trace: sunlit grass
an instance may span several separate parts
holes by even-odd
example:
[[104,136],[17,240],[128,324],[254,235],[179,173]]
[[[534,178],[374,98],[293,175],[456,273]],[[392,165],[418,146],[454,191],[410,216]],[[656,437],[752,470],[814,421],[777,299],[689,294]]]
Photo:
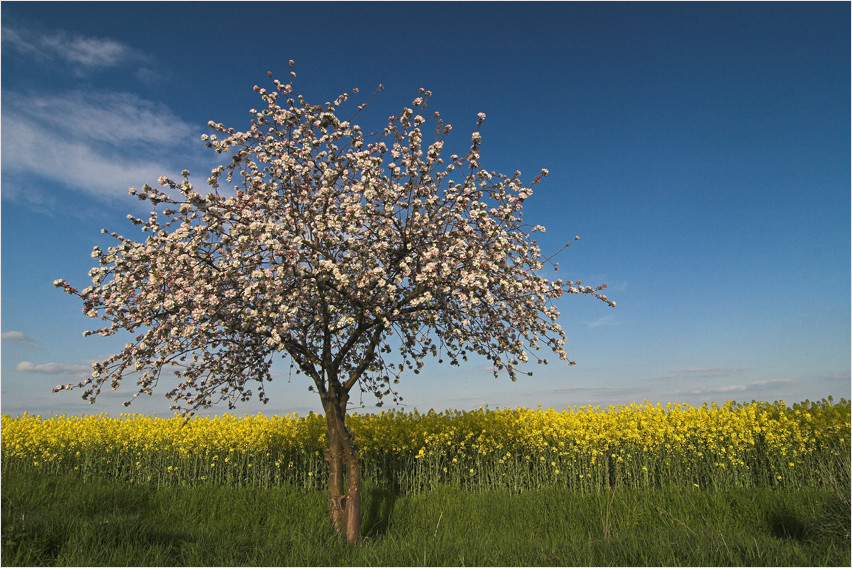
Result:
[[740,488],[699,491],[677,488],[630,489],[618,486],[585,493],[556,486],[516,493],[508,490],[471,491],[442,485],[430,491],[408,494],[367,483],[363,490],[364,544],[353,548],[334,536],[325,511],[326,492],[284,486],[266,489],[215,485],[154,487],[107,480],[83,481],[79,474],[56,475],[40,472],[4,474],[2,482],[2,560],[4,565],[326,566],[521,565],[665,566],[670,565],[850,565],[848,489],[843,500],[831,489]]

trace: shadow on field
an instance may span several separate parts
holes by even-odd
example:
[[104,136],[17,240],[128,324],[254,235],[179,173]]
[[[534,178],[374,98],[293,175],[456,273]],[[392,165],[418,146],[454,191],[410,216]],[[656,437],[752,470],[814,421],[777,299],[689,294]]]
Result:
[[16,474],[3,478],[2,520],[2,564],[13,566],[79,565],[136,565],[166,563],[187,543],[193,544],[197,537],[156,518],[157,507],[150,493],[110,483],[80,483],[76,477],[38,476],[32,479]]
[[389,526],[390,518],[399,495],[397,491],[385,488],[371,488],[366,491],[367,502],[367,506],[364,512],[363,527],[366,536],[379,536],[387,533]]
[[778,538],[791,538],[802,541],[808,536],[808,527],[806,523],[793,513],[785,509],[769,514],[768,519],[772,535]]

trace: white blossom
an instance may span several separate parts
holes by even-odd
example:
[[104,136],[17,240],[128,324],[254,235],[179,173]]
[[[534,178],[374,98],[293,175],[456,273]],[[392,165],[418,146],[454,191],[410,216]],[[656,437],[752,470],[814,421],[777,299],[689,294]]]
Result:
[[[212,405],[221,394],[231,405],[245,398],[249,381],[259,381],[261,400],[272,356],[279,351],[312,380],[317,391],[359,387],[380,396],[390,393],[385,377],[399,378],[405,369],[419,369],[427,355],[439,352],[455,363],[471,352],[485,357],[514,380],[523,365],[545,344],[563,360],[566,335],[556,323],[555,303],[564,293],[592,295],[614,307],[599,287],[548,279],[542,273],[545,261],[522,218],[522,201],[530,197],[545,169],[527,186],[516,171],[511,177],[479,167],[481,134],[474,131],[468,153],[443,160],[444,137],[452,130],[436,114],[427,118],[406,107],[375,137],[365,136],[361,127],[337,116],[352,117],[343,94],[325,105],[302,104],[292,85],[275,80],[272,91],[255,87],[265,106],[251,112],[251,126],[241,133],[211,120],[207,125],[216,133],[202,136],[203,144],[228,156],[228,162],[212,169],[206,194],[191,186],[187,169],[180,183],[160,176],[161,191],[147,186],[129,192],[159,208],[146,219],[127,218],[146,233],[140,242],[110,232],[117,242],[106,254],[96,246],[91,255],[99,264],[89,272],[94,285],[80,292],[59,278],[53,285],[81,298],[85,315],[105,320],[106,326],[85,334],[109,336],[126,329],[136,339],[98,366],[81,386],[84,397],[93,401],[104,384],[117,385],[129,371],[144,372],[136,378],[140,392],[150,392],[167,366],[180,363],[179,381],[168,393],[176,408],[189,412]],[[419,113],[425,107],[430,93],[424,89],[412,103]],[[436,123],[434,139],[426,140],[429,120]],[[545,227],[533,224],[531,232],[544,232]]]

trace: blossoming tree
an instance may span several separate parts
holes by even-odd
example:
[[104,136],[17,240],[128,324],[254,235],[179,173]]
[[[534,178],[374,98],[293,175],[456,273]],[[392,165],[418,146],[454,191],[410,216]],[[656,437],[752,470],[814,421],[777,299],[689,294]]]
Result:
[[[289,356],[292,366],[309,377],[322,402],[328,430],[329,512],[333,526],[351,543],[360,538],[360,461],[357,446],[345,423],[351,389],[371,392],[379,399],[398,396],[394,387],[403,371],[419,372],[428,353],[457,365],[471,353],[484,357],[514,381],[524,362],[547,363],[536,353],[545,346],[561,359],[568,359],[554,301],[566,293],[593,295],[614,307],[599,287],[545,278],[540,272],[546,262],[531,235],[545,228],[522,223],[522,203],[533,191],[520,181],[520,171],[508,177],[480,167],[481,113],[467,155],[442,158],[443,143],[451,129],[437,114],[425,115],[430,92],[422,89],[410,107],[389,118],[385,129],[370,135],[339,115],[347,93],[324,105],[310,105],[287,84],[274,80],[274,91],[255,86],[266,107],[251,111],[251,127],[243,133],[210,121],[215,134],[202,137],[208,146],[231,158],[212,172],[207,193],[196,192],[184,170],[181,181],[159,178],[160,190],[146,185],[129,193],[164,209],[145,220],[127,216],[149,236],[141,243],[111,232],[117,243],[105,252],[95,246],[91,286],[79,291],[60,279],[53,284],[82,299],[86,316],[107,321],[106,327],[84,333],[110,336],[123,329],[137,335],[121,352],[93,365],[91,376],[76,385],[59,385],[55,390],[83,387],[83,398],[93,402],[105,384],[115,389],[126,376],[136,380],[139,394],[150,394],[162,376],[177,380],[166,396],[187,416],[224,399],[230,407],[255,395],[266,403],[265,387],[275,355]],[[425,141],[426,126],[434,127],[434,140]],[[532,185],[548,173],[543,169]]]

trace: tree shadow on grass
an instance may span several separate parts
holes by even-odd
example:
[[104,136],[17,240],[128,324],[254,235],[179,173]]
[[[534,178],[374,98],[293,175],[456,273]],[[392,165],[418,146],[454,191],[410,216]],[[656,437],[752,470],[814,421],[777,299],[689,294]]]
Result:
[[790,538],[801,541],[808,539],[810,529],[806,522],[794,513],[784,508],[769,515],[768,519],[770,530],[772,535],[778,538]]
[[364,513],[362,529],[366,537],[376,537],[385,535],[388,531],[391,517],[396,501],[399,497],[399,493],[397,490],[379,487],[366,489],[366,506]]
[[58,486],[78,481],[67,477],[43,477],[35,478],[29,486],[20,485],[28,480],[14,478],[10,480],[4,479],[3,505],[2,526],[2,565],[136,565],[170,563],[172,553],[194,537],[176,528],[159,524],[152,517],[152,505],[150,495],[112,483],[78,485],[76,491],[57,491]]

